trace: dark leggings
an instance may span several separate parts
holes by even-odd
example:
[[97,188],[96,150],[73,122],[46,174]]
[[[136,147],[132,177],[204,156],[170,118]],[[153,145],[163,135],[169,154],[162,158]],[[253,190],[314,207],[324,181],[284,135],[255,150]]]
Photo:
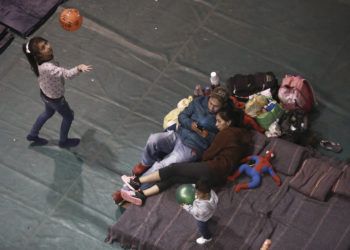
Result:
[[156,183],[156,184],[161,192],[168,188],[174,184],[196,183],[199,179],[204,178],[208,179],[214,187],[215,186],[220,185],[222,182],[219,177],[215,176],[210,169],[206,162],[193,162],[191,163],[178,163],[172,164],[165,168],[160,169],[159,172],[160,177],[160,181]]

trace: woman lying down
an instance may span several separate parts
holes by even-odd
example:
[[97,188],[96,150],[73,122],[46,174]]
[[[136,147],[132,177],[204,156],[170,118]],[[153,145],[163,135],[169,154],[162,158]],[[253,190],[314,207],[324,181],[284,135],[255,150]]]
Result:
[[[132,176],[122,176],[122,179],[131,190],[122,190],[121,194],[123,199],[139,206],[143,205],[147,197],[158,193],[168,188],[174,184],[195,183],[201,179],[205,179],[209,180],[212,187],[220,186],[226,183],[226,178],[238,167],[240,160],[248,154],[251,143],[251,132],[241,127],[242,116],[240,111],[234,111],[232,107],[217,113],[216,118],[216,126],[219,131],[215,137],[211,145],[203,154],[201,162],[181,163],[176,163],[145,176],[138,177]],[[154,183],[156,184],[144,190],[139,190],[142,183]]]

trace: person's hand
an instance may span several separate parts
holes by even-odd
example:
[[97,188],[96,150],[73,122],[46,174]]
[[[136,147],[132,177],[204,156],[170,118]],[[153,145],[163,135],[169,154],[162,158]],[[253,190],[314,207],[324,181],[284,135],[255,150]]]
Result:
[[203,129],[204,130],[199,130],[199,134],[203,137],[204,137],[204,138],[208,136],[209,132],[208,131]]
[[197,123],[196,122],[192,122],[191,125],[191,129],[196,132],[199,130],[197,126]]
[[208,136],[209,132],[207,130],[203,129],[203,130],[198,128],[198,124],[196,122],[192,122],[191,127],[191,129],[201,136],[205,138],[206,137]]
[[88,72],[92,70],[92,68],[93,70],[92,65],[89,65],[81,64],[77,66],[77,67],[80,72]]

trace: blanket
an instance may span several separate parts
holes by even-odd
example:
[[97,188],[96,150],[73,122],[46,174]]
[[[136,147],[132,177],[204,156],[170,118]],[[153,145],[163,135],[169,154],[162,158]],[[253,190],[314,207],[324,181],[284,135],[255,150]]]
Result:
[[[263,178],[260,188],[234,193],[230,183],[216,191],[219,197],[219,204],[209,226],[213,234],[213,240],[204,247],[210,249],[259,249],[266,239],[272,239],[271,249],[347,249],[350,245],[350,202],[347,196],[332,194],[324,201],[319,201],[289,186],[291,181],[297,174],[305,160],[312,158],[317,159],[317,155],[307,149],[291,143],[286,143],[277,139],[269,139],[261,152],[273,147],[278,159],[271,161],[272,165],[283,163],[280,167],[284,173],[279,172],[282,178],[282,187],[277,187],[271,178]],[[149,249],[203,249],[195,241],[199,236],[194,219],[176,203],[175,197],[176,185],[161,194],[148,198],[144,206],[141,207],[130,205],[116,223],[109,228],[107,239],[108,243],[119,242],[124,248]],[[328,159],[333,168],[344,169],[344,164],[335,164],[331,159],[321,158],[324,165]],[[342,178],[339,171],[335,171],[337,178]],[[314,159],[307,164],[318,163]],[[244,176],[237,180],[237,183],[243,180]],[[299,168],[295,167],[294,163],[298,163]],[[329,189],[333,188],[328,184]]]

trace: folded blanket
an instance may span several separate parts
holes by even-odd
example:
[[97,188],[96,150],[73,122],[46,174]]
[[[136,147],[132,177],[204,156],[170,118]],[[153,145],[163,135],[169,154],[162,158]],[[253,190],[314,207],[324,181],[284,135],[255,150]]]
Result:
[[337,181],[335,185],[334,184],[333,192],[337,194],[344,195],[348,197],[350,197],[350,166],[348,163],[343,169],[343,171],[340,177]]
[[313,158],[309,158],[304,161],[301,168],[297,173],[292,179],[289,184],[289,186],[298,191],[312,198],[322,201],[326,199],[327,195],[338,178],[342,172],[341,169],[338,169],[319,159]]

